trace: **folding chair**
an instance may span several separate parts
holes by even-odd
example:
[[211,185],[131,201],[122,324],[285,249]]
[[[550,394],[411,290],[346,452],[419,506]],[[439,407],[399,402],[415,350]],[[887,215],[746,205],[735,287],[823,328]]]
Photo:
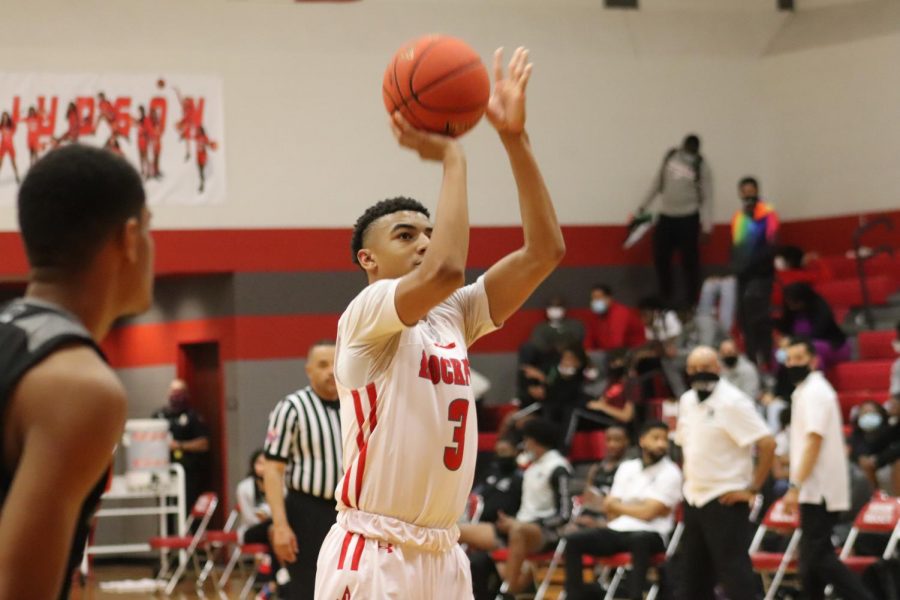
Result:
[[[270,554],[270,547],[266,544],[238,544],[235,533],[235,546],[230,559],[218,582],[218,589],[224,589],[236,566],[242,571],[244,570],[240,562],[242,557],[251,556],[254,558],[254,567],[241,590],[239,597],[242,600],[248,598],[259,573],[259,565],[262,558]],[[276,564],[271,566],[276,569]]]
[[[197,554],[199,548],[201,551],[208,524],[218,504],[218,498],[215,493],[209,492],[200,495],[191,510],[185,524],[185,531],[190,532],[196,523],[196,529],[193,534],[182,536],[152,537],[149,541],[150,549],[163,551],[174,550],[183,550],[186,555],[185,560],[179,560],[179,564],[163,590],[167,596],[171,594],[184,573],[190,560],[199,576],[201,571]],[[167,560],[156,579],[165,580],[171,568]]]
[[[598,557],[597,562],[606,569],[616,569],[608,587],[604,600],[613,600],[620,584],[626,573],[632,566],[632,557],[630,553],[626,552],[606,557]],[[664,553],[655,554],[651,559],[651,566],[657,568],[666,562],[676,551],[683,533],[684,526],[683,521],[683,509],[679,503],[675,513],[676,524]],[[659,581],[655,581],[647,594],[647,600],[655,600],[659,593],[660,588]]]
[[860,556],[852,554],[859,532],[890,534],[885,550],[882,555],[883,559],[888,560],[893,556],[900,541],[900,498],[893,497],[878,491],[872,498],[860,511],[856,518],[846,541],[840,552],[840,558],[852,571],[860,573],[877,562],[878,557]]
[[[783,500],[779,499],[774,502],[764,517],[754,536],[749,549],[750,557],[754,569],[761,574],[774,573],[766,593],[765,600],[773,600],[780,586],[785,574],[790,570],[796,570],[797,563],[796,558],[797,549],[802,533],[799,526],[799,512],[789,516],[784,509]],[[766,532],[770,529],[783,532],[790,535],[788,546],[784,553],[759,551]]]
[[[216,551],[227,548],[227,546],[238,544],[238,537],[235,527],[239,517],[239,513],[237,509],[233,509],[230,514],[222,530],[207,530],[203,542],[202,546],[207,554],[207,560],[197,580],[197,587],[202,588],[209,575],[213,573],[215,566],[215,555]],[[213,582],[216,588],[217,592],[221,590],[218,577],[213,576]]]

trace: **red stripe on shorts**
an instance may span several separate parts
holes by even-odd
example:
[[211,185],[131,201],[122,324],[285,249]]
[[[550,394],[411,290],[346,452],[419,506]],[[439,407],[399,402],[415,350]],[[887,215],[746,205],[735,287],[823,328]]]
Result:
[[358,571],[360,561],[363,550],[365,545],[366,539],[361,535],[359,535],[354,552],[352,559],[351,566],[351,571]]
[[342,546],[337,567],[337,571],[343,569],[343,567],[347,552],[352,538],[355,534],[348,532],[345,535]]

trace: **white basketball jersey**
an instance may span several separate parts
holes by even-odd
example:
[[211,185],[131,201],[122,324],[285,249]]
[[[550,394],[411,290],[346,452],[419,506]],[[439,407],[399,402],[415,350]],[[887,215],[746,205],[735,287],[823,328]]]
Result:
[[482,277],[476,283],[459,289],[411,328],[403,324],[396,311],[395,294],[399,280],[381,280],[370,285],[353,300],[340,318],[336,345],[335,374],[341,405],[344,475],[337,488],[338,510],[354,509],[390,517],[422,527],[448,528],[455,524],[462,513],[473,482],[477,449],[477,426],[467,347],[480,337],[497,328],[492,322]]

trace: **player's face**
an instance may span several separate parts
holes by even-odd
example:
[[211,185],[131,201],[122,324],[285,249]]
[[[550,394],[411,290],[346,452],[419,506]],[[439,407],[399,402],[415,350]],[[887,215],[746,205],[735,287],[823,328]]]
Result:
[[367,235],[366,247],[362,252],[361,263],[372,279],[386,279],[402,277],[420,265],[428,248],[433,227],[425,215],[416,211],[398,211],[377,219],[371,226]]
[[318,396],[326,400],[335,400],[338,396],[334,375],[334,368],[335,346],[331,345],[319,345],[312,348],[309,353],[306,364],[306,371],[311,386]]

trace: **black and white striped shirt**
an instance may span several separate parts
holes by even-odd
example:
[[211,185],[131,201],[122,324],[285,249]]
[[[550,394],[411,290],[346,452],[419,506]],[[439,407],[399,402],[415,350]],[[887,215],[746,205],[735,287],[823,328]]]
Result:
[[334,493],[342,474],[342,440],[341,436],[339,402],[322,401],[309,386],[287,396],[277,404],[270,416],[264,451],[267,459],[286,462],[285,481],[287,489],[330,500],[334,499]]

